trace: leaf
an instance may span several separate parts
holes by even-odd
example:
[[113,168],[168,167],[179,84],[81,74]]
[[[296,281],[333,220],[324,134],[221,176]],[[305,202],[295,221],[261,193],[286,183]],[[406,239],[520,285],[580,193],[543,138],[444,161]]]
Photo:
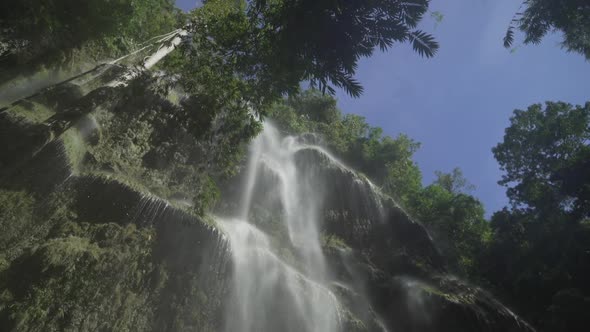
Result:
[[514,41],[514,26],[511,26],[507,29],[506,34],[503,40],[504,42],[504,47],[506,48],[510,48],[512,45]]
[[409,1],[404,1],[397,3],[400,7],[400,14],[403,21],[408,27],[412,28],[416,27],[418,23],[422,18],[423,14],[427,11],[428,7],[428,2],[423,0],[413,0]]
[[342,82],[342,86],[345,91],[352,97],[357,98],[361,96],[364,90],[362,86],[359,82],[352,78],[347,78]]
[[435,55],[439,48],[439,44],[435,40],[433,36],[419,30],[417,30],[409,34],[409,40],[412,44],[413,49],[422,56],[431,57]]
[[[364,90],[361,84],[355,79],[354,80],[353,74],[335,73],[337,74],[330,75],[329,79],[335,86],[343,89],[346,93],[352,97],[357,98],[361,96]],[[331,87],[327,85],[328,92],[333,95],[336,91]]]

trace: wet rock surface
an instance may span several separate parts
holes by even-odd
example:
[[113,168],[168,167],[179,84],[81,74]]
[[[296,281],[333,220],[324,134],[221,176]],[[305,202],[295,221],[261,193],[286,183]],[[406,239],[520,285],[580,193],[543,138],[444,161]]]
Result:
[[[16,168],[7,166],[13,154],[23,152],[13,137],[25,137],[30,129],[49,118],[60,105],[49,99],[31,102],[34,116],[26,109],[13,110],[0,116],[2,142],[16,142],[1,146],[0,221],[3,230],[0,241],[0,325],[7,330],[101,330],[218,331],[223,329],[232,273],[231,250],[227,237],[214,221],[198,211],[213,194],[204,189],[214,172],[207,168],[215,158],[210,138],[195,142],[184,130],[175,130],[174,122],[154,118],[155,111],[174,114],[174,105],[154,93],[138,102],[119,101],[107,109],[98,109]],[[304,147],[294,155],[297,168],[319,187],[322,247],[330,273],[329,287],[340,303],[340,329],[347,331],[533,331],[529,326],[486,292],[448,275],[444,260],[424,227],[409,216],[390,198],[383,194],[363,176],[349,169],[321,148],[321,139],[312,134],[301,138]],[[282,208],[280,200],[264,194],[277,188],[278,178],[270,176],[253,190],[252,214],[259,227],[269,234],[272,244],[284,242],[285,230],[272,221]],[[239,175],[224,186],[215,211],[225,213],[237,210],[238,190],[244,181]],[[588,302],[573,291],[566,291],[555,299],[555,315],[562,313],[569,304]],[[297,267],[298,258],[286,244],[280,251],[281,258]],[[55,91],[57,100],[66,100],[67,91]]]

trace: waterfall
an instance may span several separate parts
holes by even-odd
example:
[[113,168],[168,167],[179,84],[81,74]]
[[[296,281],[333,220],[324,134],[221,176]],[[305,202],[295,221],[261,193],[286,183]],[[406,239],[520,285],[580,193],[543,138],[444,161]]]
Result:
[[[267,122],[262,133],[255,140],[250,148],[248,169],[245,177],[244,190],[238,216],[227,218],[217,218],[218,223],[229,238],[233,262],[232,293],[226,310],[225,331],[261,332],[268,331],[328,332],[340,330],[339,305],[335,296],[326,285],[328,273],[320,241],[320,210],[322,199],[322,187],[306,172],[302,172],[296,158],[297,152],[309,146],[301,138],[292,136],[282,137],[274,126]],[[278,218],[285,233],[285,243],[273,243],[273,239],[251,222],[253,205],[256,200],[271,210],[280,210]],[[288,264],[281,256],[281,248],[289,248],[295,258],[293,263]]]

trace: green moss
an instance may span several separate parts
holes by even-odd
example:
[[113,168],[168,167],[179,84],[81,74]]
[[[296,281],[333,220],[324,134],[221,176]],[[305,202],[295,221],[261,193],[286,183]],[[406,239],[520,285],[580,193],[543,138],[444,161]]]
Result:
[[0,256],[0,274],[9,267],[10,262],[6,259],[3,254],[1,255]]
[[343,239],[335,235],[331,234],[323,234],[321,238],[321,242],[323,247],[334,249],[350,249],[350,248],[345,242]]
[[6,291],[0,295],[8,304],[0,310],[0,319],[4,327],[15,330],[101,330],[105,329],[121,331],[142,330],[147,328],[151,311],[148,301],[150,294],[159,290],[153,289],[149,292],[142,291],[144,286],[149,284],[149,275],[153,268],[150,262],[151,249],[155,236],[153,229],[138,229],[134,225],[120,226],[116,224],[92,224],[68,221],[58,226],[54,233],[56,237],[33,249],[11,265],[9,270],[2,273],[1,285]]
[[100,248],[95,244],[90,242],[91,239],[74,236],[67,236],[69,237],[49,240],[40,250],[42,250],[43,262],[44,269],[62,267],[65,269],[64,273],[69,273],[75,271],[75,264],[71,264],[82,258],[91,263],[93,263],[97,261],[100,255]]
[[24,101],[19,104],[9,108],[8,113],[12,118],[19,121],[23,121],[35,124],[43,122],[55,114],[52,110],[42,104],[30,101]]
[[218,228],[218,226],[213,217],[209,215],[206,215],[201,218],[201,219],[205,225],[206,225],[210,226],[214,228]]
[[[84,174],[103,176],[114,179],[126,185],[147,195],[152,194],[169,201],[175,194],[180,193],[194,201],[194,206],[190,208],[184,204],[175,204],[176,208],[199,215],[204,215],[206,210],[216,201],[219,194],[216,184],[207,174],[202,174],[192,165],[185,165],[175,158],[183,159],[184,157],[175,152],[178,148],[179,142],[167,143],[166,150],[159,146],[163,142],[155,142],[153,137],[158,135],[154,123],[155,112],[148,110],[142,114],[123,113],[116,116],[101,109],[94,115],[101,125],[103,134],[99,144],[88,148],[89,152],[84,168]],[[155,154],[164,165],[146,165],[145,158],[148,153]]]
[[342,321],[345,330],[352,332],[361,332],[369,330],[366,325],[351,312],[347,309],[342,308],[340,312],[340,317]]
[[3,255],[5,259],[9,259],[15,255],[18,250],[17,248],[22,246],[21,242],[25,242],[28,237],[34,230],[33,215],[33,211],[35,200],[31,195],[23,191],[14,191],[0,190],[0,230],[0,251]]
[[474,295],[470,293],[464,291],[458,292],[447,292],[437,287],[428,284],[420,283],[419,286],[422,291],[429,295],[439,297],[447,301],[463,305],[470,305],[475,302]]
[[111,181],[115,181],[127,187],[132,190],[146,195],[150,194],[149,188],[145,186],[142,182],[135,178],[119,172],[113,173],[102,171],[92,171],[83,173],[82,176],[86,176],[104,180],[106,182]]
[[168,100],[172,103],[176,105],[179,105],[181,98],[183,97],[181,92],[171,89],[168,94],[167,99]]
[[445,293],[439,289],[429,285],[425,284],[420,284],[420,289],[425,292],[429,294],[438,296],[443,297],[449,297],[452,295]]
[[207,210],[217,202],[220,196],[220,191],[215,182],[210,176],[204,176],[206,177],[201,177],[201,181],[199,181],[199,188],[195,196],[195,203],[194,211],[199,215],[204,215]]
[[[122,98],[114,109],[100,109],[93,113],[101,129],[101,137],[89,144],[73,127],[60,137],[61,145],[51,144],[55,151],[48,154],[48,163],[64,156],[76,175],[64,183],[59,183],[42,193],[33,188],[30,192],[0,191],[0,240],[13,239],[0,252],[0,326],[8,330],[66,331],[81,330],[114,330],[118,331],[157,330],[160,322],[174,330],[215,331],[222,299],[203,287],[202,279],[212,278],[200,276],[201,266],[187,271],[187,260],[193,261],[195,256],[193,250],[204,242],[191,239],[180,250],[177,241],[167,238],[170,225],[158,224],[159,233],[142,223],[142,228],[126,223],[131,210],[141,203],[142,196],[159,197],[168,203],[173,198],[184,197],[195,202],[195,207],[180,203],[173,207],[194,216],[203,215],[220,196],[216,183],[236,161],[228,157],[224,148],[236,149],[236,140],[224,140],[220,147],[207,145],[210,115],[199,118],[202,130],[195,134],[178,121],[179,109],[164,109],[165,105],[147,92],[144,98]],[[13,118],[6,126],[43,122],[54,113],[47,108],[38,112],[41,105],[33,103],[10,111]],[[216,228],[213,218],[194,218]],[[168,297],[164,296],[162,289],[179,289]],[[179,96],[170,95],[170,99],[178,106]],[[65,176],[69,175],[69,169],[61,162]],[[155,162],[150,163],[150,155],[156,155]],[[31,182],[38,183],[36,176]]]

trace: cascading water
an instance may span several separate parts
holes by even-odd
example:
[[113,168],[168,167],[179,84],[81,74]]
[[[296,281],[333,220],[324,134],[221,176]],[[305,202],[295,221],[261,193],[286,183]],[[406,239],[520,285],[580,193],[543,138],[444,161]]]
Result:
[[[328,273],[321,247],[319,231],[319,209],[322,201],[321,188],[310,177],[299,171],[296,159],[297,152],[307,146],[296,137],[290,136],[283,138],[272,124],[266,123],[263,132],[254,142],[250,150],[245,187],[239,217],[217,220],[229,238],[234,268],[233,274],[232,295],[226,312],[225,331],[269,331],[328,332],[340,330],[339,305],[335,296],[325,285]],[[286,230],[288,243],[274,244],[266,234],[249,222],[252,212],[254,200],[279,205],[281,212],[279,218]],[[279,253],[281,247],[289,247],[297,262],[292,266],[284,262]],[[263,195],[268,196],[264,201],[254,196],[260,193],[259,187],[264,187]]]

